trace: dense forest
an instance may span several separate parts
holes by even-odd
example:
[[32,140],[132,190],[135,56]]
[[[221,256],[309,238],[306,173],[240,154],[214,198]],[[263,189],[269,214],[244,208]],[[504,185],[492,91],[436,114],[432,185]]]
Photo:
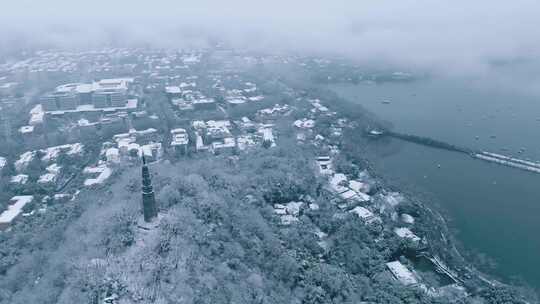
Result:
[[[115,182],[101,189],[84,190],[76,200],[56,206],[31,221],[21,221],[13,230],[1,235],[0,262],[0,303],[313,303],[450,303],[450,299],[433,299],[418,289],[404,287],[384,273],[384,265],[398,249],[409,245],[384,228],[365,225],[359,218],[348,213],[340,213],[323,189],[323,181],[313,173],[310,151],[297,147],[291,148],[262,149],[251,154],[157,163],[151,166],[157,198],[160,205],[160,219],[152,226],[140,226],[140,168],[134,167],[113,178]],[[285,226],[274,213],[273,205],[293,201],[305,202],[299,213],[297,222]],[[511,291],[498,289],[485,292],[465,303],[518,303]],[[328,236],[321,243],[320,232]],[[320,207],[309,209],[308,203]]]

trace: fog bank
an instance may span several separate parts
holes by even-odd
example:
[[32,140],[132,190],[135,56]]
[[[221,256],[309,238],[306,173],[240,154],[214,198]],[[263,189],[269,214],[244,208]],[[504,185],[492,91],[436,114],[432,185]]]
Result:
[[161,0],[147,1],[107,0],[75,1],[64,0],[38,1],[22,0],[4,4],[0,14],[0,42],[4,50],[16,46],[26,46],[82,48],[109,45],[127,46],[136,45],[159,47],[199,47],[221,40],[234,47],[275,52],[282,51],[310,54],[346,56],[361,63],[393,65],[413,69],[427,69],[455,73],[487,73],[494,62],[508,62],[535,59],[540,49],[540,20],[537,16],[540,9],[540,2],[529,0],[508,1],[466,0],[446,1],[428,0],[374,1],[246,1],[242,0],[224,1],[183,1]]

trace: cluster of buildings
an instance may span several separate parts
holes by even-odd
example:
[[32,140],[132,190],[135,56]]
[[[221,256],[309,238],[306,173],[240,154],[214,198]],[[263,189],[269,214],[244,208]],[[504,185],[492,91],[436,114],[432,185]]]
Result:
[[236,148],[236,140],[230,130],[232,126],[231,122],[227,120],[216,121],[212,120],[208,121],[193,121],[192,126],[195,132],[196,140],[196,151],[210,151],[214,153],[231,152]]
[[254,147],[258,147],[263,146],[267,148],[276,146],[276,142],[272,124],[261,123],[252,121],[245,116],[241,120],[235,121],[224,120],[192,121],[192,127],[194,131],[195,145],[196,152],[209,151],[216,154],[235,151],[244,151]]
[[[83,52],[60,53],[42,52],[33,57],[14,63],[0,64],[0,71],[7,71],[12,77],[0,79],[0,138],[9,136],[11,122],[7,111],[21,103],[16,94],[21,82],[30,79],[43,79],[83,73],[97,81],[69,83],[58,86],[51,92],[40,97],[39,102],[31,108],[27,124],[14,128],[25,141],[32,142],[40,135],[57,131],[63,136],[82,140],[102,138],[100,154],[80,168],[83,187],[100,187],[107,184],[116,170],[121,170],[123,164],[138,164],[143,159],[143,199],[144,218],[149,221],[157,215],[150,178],[146,162],[159,161],[164,154],[185,155],[192,151],[219,154],[247,151],[253,147],[276,147],[276,122],[294,112],[297,104],[304,103],[307,107],[297,119],[287,118],[287,125],[294,131],[297,143],[314,146],[320,156],[315,159],[315,169],[326,182],[326,189],[333,198],[337,218],[358,218],[360,223],[375,228],[388,225],[390,234],[420,248],[426,243],[425,239],[415,234],[415,217],[397,211],[404,200],[401,194],[378,189],[366,170],[354,175],[336,171],[334,161],[340,152],[338,148],[344,129],[351,127],[353,123],[339,117],[318,99],[299,97],[289,104],[276,104],[247,115],[243,114],[231,117],[228,110],[241,110],[248,104],[257,105],[261,101],[269,100],[255,83],[239,77],[238,66],[250,66],[265,60],[283,62],[288,59],[279,57],[259,59],[239,54],[214,52],[212,56],[203,50],[190,52],[176,51],[149,51],[118,49],[107,49],[93,53]],[[84,147],[81,143],[56,145],[46,148],[39,147],[21,154],[14,164],[15,174],[9,177],[10,184],[24,186],[34,183],[43,189],[54,189],[67,178],[62,173],[70,166],[60,155],[77,156],[83,155]],[[318,205],[308,198],[274,205],[274,211],[281,225],[287,226],[299,223],[303,214],[320,212]],[[387,261],[386,268],[391,277],[406,286],[416,286],[426,290],[422,277],[414,268],[414,264],[400,260]],[[176,118],[173,124],[163,122],[139,97],[148,92],[165,94]],[[13,197],[0,215],[0,230],[7,229],[37,197],[19,195]],[[195,67],[223,55],[225,63],[221,69],[212,70],[205,76],[197,74]],[[65,201],[73,195],[49,192],[42,201]],[[315,226],[314,232],[319,238],[321,247],[326,248],[325,233]],[[30,164],[38,162],[41,172],[27,172]],[[6,158],[0,156],[0,173],[8,164]],[[133,58],[130,62],[118,63],[119,55]],[[309,63],[325,67],[328,62],[321,61]],[[137,75],[137,78],[117,78],[119,75]],[[320,119],[325,119],[324,130],[321,129]],[[85,71],[81,71],[78,63],[84,63]],[[291,96],[296,92],[285,91]]]
[[45,81],[49,79],[53,79],[64,78],[68,76],[73,76],[88,75],[93,76],[123,74],[131,74],[137,70],[138,63],[114,60],[122,56],[137,56],[141,51],[136,49],[116,48],[104,48],[99,50],[83,51],[40,50],[32,54],[28,54],[25,58],[18,60],[5,62],[0,64],[0,71],[6,74],[13,75],[16,81]]
[[128,103],[128,97],[130,86],[134,79],[130,78],[119,78],[115,79],[104,79],[91,83],[72,83],[59,86],[52,92],[41,97],[40,101],[44,111],[52,113],[61,113],[64,111],[95,111],[100,110],[104,111],[107,109],[129,108],[136,107],[136,102]]
[[[0,64],[1,75],[0,82],[0,138],[11,136],[12,129],[20,139],[22,153],[10,165],[7,158],[0,158],[0,172],[9,165],[15,168],[15,172],[8,177],[9,191],[26,193],[30,189],[42,189],[52,199],[67,185],[72,190],[78,186],[97,187],[106,183],[116,170],[121,170],[122,164],[138,163],[143,156],[147,162],[157,161],[166,153],[186,154],[190,151],[209,151],[216,154],[248,149],[252,146],[266,144],[270,147],[276,145],[272,124],[251,121],[247,118],[237,121],[204,118],[196,119],[199,111],[213,113],[225,112],[224,107],[264,99],[254,83],[243,81],[236,75],[224,76],[220,70],[211,72],[209,78],[199,79],[193,68],[201,64],[207,55],[206,51],[162,51],[110,48],[91,52],[65,52],[47,51],[37,52],[23,60]],[[165,122],[148,108],[148,100],[140,99],[143,94],[151,93],[153,89],[166,94],[174,109],[181,111],[191,110],[195,116],[171,129],[165,128]],[[53,90],[35,99],[26,98],[23,102],[15,97],[24,82],[35,87],[35,91],[42,91],[56,85]],[[13,108],[13,113],[21,112],[23,104],[32,104],[25,124],[13,123],[12,116],[7,110]],[[81,143],[65,144],[80,141],[89,145],[86,150]],[[98,141],[102,150],[93,147]],[[170,130],[165,134],[159,134],[164,129]],[[127,78],[119,75],[137,75]],[[120,62],[117,58],[130,58]],[[79,176],[84,178],[79,186]],[[238,56],[238,60],[248,60]]]
[[189,141],[189,135],[185,129],[183,128],[176,128],[170,131],[171,135],[171,141],[170,145],[172,149],[174,149],[175,153],[182,155],[183,155],[187,154]]
[[[189,76],[184,81],[177,85],[166,85],[165,91],[169,101],[178,112],[182,113],[187,111],[216,110],[217,106],[232,107],[244,104],[250,102],[255,102],[264,100],[264,96],[259,91],[256,84],[248,81],[244,82],[240,81],[239,77],[229,76],[224,78],[219,74],[214,74],[208,79],[201,79],[196,76]],[[199,82],[206,82],[206,86],[197,85],[196,79]],[[168,79],[173,82],[177,82],[177,79]],[[234,87],[229,90],[225,87]],[[209,95],[214,97],[207,97]]]
[[186,83],[182,82],[179,86],[168,86],[165,88],[166,94],[168,98],[171,103],[177,110],[182,111],[192,111],[211,110],[215,110],[217,106],[216,99],[207,97],[201,92],[196,89],[196,83],[194,82]]
[[58,134],[57,136],[69,138],[75,140],[80,137],[86,139],[127,131],[130,127],[131,122],[142,124],[156,124],[158,118],[147,114],[143,111],[138,111],[139,106],[138,101],[130,92],[133,88],[133,78],[116,78],[114,79],[105,79],[90,83],[72,83],[59,86],[53,92],[40,97],[40,103],[36,105],[30,110],[28,124],[20,127],[18,131],[23,140],[29,144],[34,143],[39,145],[44,143],[44,135]]
[[[58,163],[58,159],[61,154],[74,159],[79,159],[82,155],[84,151],[84,146],[80,143],[73,144],[68,144],[50,147],[39,150],[28,151],[21,154],[18,159],[13,163],[17,174],[10,177],[10,182],[15,185],[22,186],[26,185],[29,180],[29,175],[38,173],[40,174],[36,182],[39,185],[45,187],[54,187],[57,183],[62,172],[63,165]],[[42,166],[46,166],[42,172],[27,172],[29,166],[33,161],[37,161]]]
[[161,141],[161,136],[157,130],[153,128],[147,128],[149,129],[141,130],[131,129],[126,133],[117,134],[113,136],[113,142],[107,142],[103,143],[103,147],[101,152],[101,156],[104,156],[108,164],[112,166],[128,161],[137,161],[144,155],[148,161],[152,161],[159,160],[163,154],[163,149]]
[[264,98],[264,96],[258,93],[258,90],[256,84],[249,82],[245,82],[240,86],[245,87],[240,89],[238,88],[227,90],[225,90],[224,95],[224,100],[230,105],[238,105],[243,104],[249,102],[253,102],[262,101]]
[[[264,99],[254,83],[240,80],[237,76],[223,76],[219,70],[202,79],[194,75],[193,68],[200,64],[205,56],[205,51],[147,51],[132,49],[105,49],[91,52],[38,52],[24,60],[12,63],[0,64],[0,70],[10,77],[0,78],[0,96],[2,103],[0,113],[0,129],[7,134],[12,130],[18,134],[25,149],[13,163],[16,172],[8,178],[11,191],[26,191],[37,186],[55,198],[55,191],[71,183],[70,189],[78,186],[79,177],[72,183],[72,176],[83,176],[83,187],[98,187],[106,183],[116,170],[121,170],[122,164],[138,163],[143,156],[148,162],[159,160],[166,153],[186,154],[190,151],[209,151],[216,154],[242,150],[265,143],[270,147],[276,145],[272,125],[249,121],[246,117],[240,121],[232,121],[221,119],[196,118],[199,111],[216,113],[223,112],[225,107]],[[170,129],[168,134],[159,134],[166,124],[156,114],[148,111],[147,103],[138,98],[154,89],[164,90],[174,110],[190,110],[195,116],[186,124]],[[13,99],[21,83],[27,82],[42,85],[36,92],[65,81],[69,83],[57,86],[53,90],[37,98],[38,103],[29,99],[23,102]],[[83,156],[83,144],[64,144],[79,141],[93,145],[97,139],[102,141],[100,153],[96,153],[97,161],[93,162],[93,156],[85,154],[85,165],[78,170],[70,161],[76,156]],[[15,107],[26,103],[34,103],[29,112],[27,124],[12,127],[6,105],[14,106],[15,112],[21,110]],[[0,158],[0,171],[9,164],[7,158]],[[121,63],[113,58],[128,57],[132,59]],[[69,82],[73,79],[97,79],[92,81]],[[136,78],[117,77],[120,75],[137,75]],[[94,155],[93,148],[85,150]],[[13,101],[7,104],[7,96]]]
[[315,203],[311,202],[296,201],[292,201],[286,204],[274,204],[274,212],[280,219],[280,223],[283,225],[290,225],[299,221],[299,218],[306,209],[313,211],[319,210],[319,205]]
[[[361,171],[354,176],[337,171],[334,160],[339,157],[340,152],[338,148],[344,129],[353,125],[345,119],[336,118],[332,120],[326,137],[322,136],[316,122],[322,117],[331,117],[335,114],[322,104],[319,99],[307,100],[308,110],[305,117],[294,121],[292,125],[295,130],[298,144],[312,144],[322,155],[315,158],[313,167],[322,179],[326,180],[326,189],[333,198],[331,201],[337,208],[333,216],[337,218],[344,218],[348,216],[357,217],[363,225],[368,225],[382,232],[389,231],[396,237],[402,240],[420,253],[426,248],[427,240],[415,234],[415,218],[410,214],[399,212],[399,207],[407,201],[402,194],[381,189],[377,185],[375,179],[371,177],[367,171]],[[464,291],[451,276],[446,276],[440,286],[433,286],[423,278],[423,274],[415,269],[416,264],[406,259],[390,260],[385,265],[386,271],[380,275],[387,275],[403,285],[418,288],[431,295],[438,296],[449,290],[463,294]],[[274,204],[274,211],[282,225],[292,225],[300,222],[300,215],[305,212],[317,212],[319,208],[316,204],[303,202],[292,202],[285,204]],[[450,272],[440,263],[432,263],[427,258],[428,264],[432,267],[431,271],[438,276],[444,276]],[[319,237],[319,244],[323,249],[327,248],[327,235],[317,227],[313,227],[313,233]],[[263,114],[269,115],[275,111],[266,109]],[[383,226],[391,226],[389,230],[382,229]]]

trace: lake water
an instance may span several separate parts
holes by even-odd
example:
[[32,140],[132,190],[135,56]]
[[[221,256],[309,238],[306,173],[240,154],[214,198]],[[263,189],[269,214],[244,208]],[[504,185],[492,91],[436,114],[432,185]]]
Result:
[[[383,176],[426,193],[435,198],[436,202],[451,218],[452,227],[457,230],[457,237],[465,247],[485,254],[497,262],[494,274],[507,279],[517,276],[522,278],[533,287],[540,288],[540,175],[473,159],[464,154],[455,153],[402,142],[397,152],[376,159],[374,165]],[[344,85],[335,85],[330,87],[342,97],[362,105],[382,119],[393,123],[395,131],[430,137],[453,144],[536,160],[540,160],[540,144],[538,133],[540,126],[540,99],[504,87],[482,86],[442,79],[403,83]],[[382,104],[382,100],[390,100],[391,104]]]

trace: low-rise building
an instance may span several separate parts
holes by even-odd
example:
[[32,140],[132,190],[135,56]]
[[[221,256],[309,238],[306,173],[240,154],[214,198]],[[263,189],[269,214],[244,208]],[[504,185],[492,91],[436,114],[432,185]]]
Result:
[[10,183],[20,185],[24,185],[28,182],[29,176],[25,174],[19,174],[11,177],[10,182]]
[[7,163],[7,159],[4,157],[0,157],[0,176],[1,178],[1,174],[4,168],[6,167]]
[[25,170],[34,158],[37,152],[33,151],[29,151],[20,155],[18,160],[14,163],[15,168],[17,172],[21,172]]
[[310,129],[314,127],[315,125],[315,121],[311,119],[303,118],[305,119],[297,120],[292,124],[296,127],[302,129]]
[[33,201],[33,196],[14,196],[10,201],[8,205],[7,210],[3,211],[0,215],[0,231],[8,228],[18,216],[22,213],[24,206]]
[[42,185],[48,185],[46,186],[52,185],[56,182],[57,178],[57,175],[53,173],[48,172],[40,176],[37,182]]
[[178,153],[182,154],[186,154],[187,152],[187,147],[189,143],[189,137],[186,130],[182,128],[177,128],[170,131],[171,135],[171,147]]
[[34,126],[32,125],[26,125],[28,126],[23,126],[18,129],[19,133],[23,136],[31,135],[34,131]]
[[29,125],[34,126],[34,127],[38,125],[43,124],[45,116],[45,113],[41,104],[37,104],[34,108],[31,109],[30,114]]
[[46,168],[46,173],[41,175],[38,180],[38,184],[45,186],[51,186],[55,184],[58,179],[61,169],[61,167],[55,163],[52,164]]
[[320,156],[316,158],[317,166],[318,164],[319,173],[322,175],[332,175],[334,172],[332,167],[332,161],[330,157],[328,156]]
[[392,274],[395,279],[404,285],[409,286],[418,284],[418,281],[415,275],[405,266],[402,263],[398,261],[394,261],[386,264],[387,267]]
[[413,225],[415,221],[414,217],[408,214],[404,213],[400,215],[400,219],[403,223]]
[[162,144],[160,143],[148,143],[150,144],[142,145],[140,148],[140,155],[143,156],[144,154],[145,159],[149,162],[157,161],[158,160],[162,158],[163,152]]
[[380,220],[381,219],[376,216],[369,210],[363,207],[359,206],[358,206],[349,211],[349,212],[355,214],[366,223],[372,223]]
[[269,146],[269,147],[273,147],[276,146],[275,139],[273,133],[273,131],[271,127],[261,127],[263,128],[259,129],[259,132],[262,133],[263,145],[266,144],[270,145]]
[[83,171],[84,175],[85,174],[93,175],[94,177],[86,179],[84,182],[85,187],[86,186],[91,186],[103,184],[111,175],[112,174],[112,170],[108,167],[105,165],[100,165],[96,167],[86,167]]
[[105,153],[107,162],[109,165],[113,165],[121,163],[120,162],[120,150],[117,148],[113,148],[115,147],[107,149]]
[[165,89],[166,94],[170,101],[171,100],[182,97],[182,89],[178,86],[166,86]]
[[216,141],[212,142],[211,147],[212,147],[212,151],[217,154],[217,153],[232,152],[236,147],[236,141],[234,137],[227,137],[220,141]]
[[422,239],[421,238],[414,234],[409,228],[404,227],[400,227],[394,229],[395,234],[401,238],[409,239],[410,240],[414,242],[418,242]]
[[274,211],[280,218],[281,224],[285,225],[289,225],[295,222],[299,221],[298,217],[302,208],[304,204],[303,202],[290,202],[286,204],[274,204]]
[[217,105],[215,100],[212,98],[200,98],[202,99],[197,99],[193,101],[193,106],[195,110],[215,110]]
[[274,118],[285,114],[290,111],[290,107],[286,104],[282,105],[278,104],[275,104],[274,107],[260,110],[256,113],[259,118]]

